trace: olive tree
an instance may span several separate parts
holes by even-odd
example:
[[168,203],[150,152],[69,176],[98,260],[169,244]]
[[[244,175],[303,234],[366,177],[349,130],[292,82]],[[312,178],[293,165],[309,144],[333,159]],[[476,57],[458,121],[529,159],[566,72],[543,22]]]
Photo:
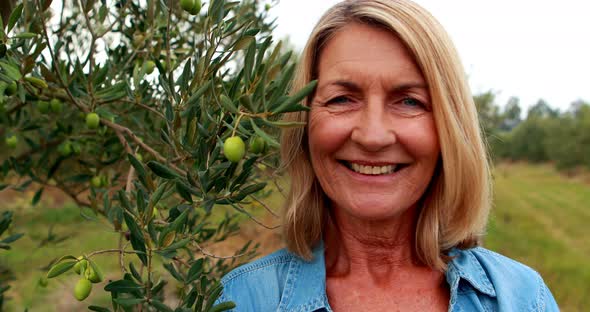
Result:
[[[11,13],[0,22],[0,135],[3,139],[1,152],[0,187],[24,191],[33,185],[40,186],[32,200],[33,206],[39,201],[46,187],[59,188],[81,207],[88,207],[95,217],[103,218],[120,234],[114,249],[89,251],[83,255],[66,255],[50,263],[47,278],[59,278],[62,273],[80,274],[78,283],[72,287],[78,300],[84,300],[96,282],[104,278],[94,259],[99,256],[119,258],[121,272],[119,278],[109,281],[103,289],[112,297],[112,307],[89,306],[93,311],[221,311],[232,307],[233,303],[213,305],[221,290],[218,277],[254,254],[255,246],[249,243],[229,257],[218,257],[203,247],[238,234],[240,214],[252,217],[244,205],[251,202],[264,203],[264,197],[277,169],[277,135],[281,127],[298,127],[302,124],[281,121],[281,114],[308,109],[299,102],[315,88],[315,81],[293,95],[287,92],[294,69],[291,58],[271,36],[275,21],[269,21],[268,12],[274,2],[213,0],[208,3],[192,0],[73,0],[55,4],[50,0],[15,2]],[[183,286],[173,304],[163,296],[166,285],[164,270]],[[211,222],[211,216],[219,206],[233,206],[235,213],[226,213],[219,222]],[[155,266],[156,257],[163,266],[159,272]]]

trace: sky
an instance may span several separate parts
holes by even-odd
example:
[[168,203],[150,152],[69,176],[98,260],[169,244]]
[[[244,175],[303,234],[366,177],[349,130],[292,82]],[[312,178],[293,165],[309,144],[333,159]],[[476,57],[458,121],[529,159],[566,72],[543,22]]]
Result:
[[[547,101],[551,107],[566,111],[573,101],[580,99],[590,102],[590,21],[587,16],[590,11],[590,1],[584,0],[535,0],[414,0],[432,13],[449,33],[460,55],[474,94],[492,90],[497,94],[497,104],[503,106],[511,96],[518,96],[523,113],[541,98]],[[275,35],[279,39],[287,35],[298,50],[302,49],[313,27],[325,11],[340,0],[281,0],[270,10],[271,15],[278,17]]]

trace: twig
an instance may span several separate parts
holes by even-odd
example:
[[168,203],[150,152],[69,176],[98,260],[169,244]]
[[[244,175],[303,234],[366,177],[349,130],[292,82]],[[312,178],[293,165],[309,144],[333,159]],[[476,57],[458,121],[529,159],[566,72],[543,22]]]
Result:
[[280,194],[285,198],[286,198],[286,196],[283,189],[282,188],[278,183],[276,180],[277,179],[272,179],[273,184],[276,186]]
[[[157,159],[162,162],[167,162],[167,159],[165,158],[159,153],[149,146],[143,142],[128,128],[115,123],[111,122],[107,119],[101,118],[101,123],[102,123],[115,131],[121,134],[126,134],[130,136],[133,141],[146,151],[151,154]],[[175,170],[180,173],[185,176],[187,172],[170,163],[169,165]]]
[[124,263],[124,252],[123,252],[125,248],[123,246],[123,239],[124,235],[121,231],[119,234],[119,240],[118,244],[119,248],[119,262],[121,269],[122,273],[126,273],[126,269]]
[[96,36],[94,30],[92,26],[89,18],[80,0],[78,0],[78,3],[80,7],[80,9],[83,13],[87,27],[90,32],[92,37],[95,38]]
[[121,249],[107,249],[103,250],[95,251],[87,255],[87,257],[91,257],[97,255],[107,253],[121,253],[132,254],[136,254],[139,252],[135,251],[128,251]]
[[[56,73],[58,73],[58,78],[62,86],[68,95],[68,96],[74,105],[83,112],[87,113],[89,112],[89,108],[82,104],[78,102],[70,91],[62,77],[61,72],[58,67],[58,61],[53,50],[45,24],[45,20],[42,20],[43,30],[43,34],[47,43],[47,47],[50,53],[52,60],[52,65]],[[40,4],[38,0],[35,0],[36,4],[38,8],[41,8]]]
[[245,210],[246,209],[239,204],[240,203],[236,203],[231,205],[237,210],[245,214],[253,221],[259,225],[267,229],[276,229],[280,227],[280,225],[272,226],[268,226],[259,221],[253,216]]
[[196,245],[200,252],[206,256],[211,257],[217,259],[232,259],[241,257],[247,255],[247,252],[242,253],[237,255],[229,256],[218,256],[209,252],[202,247],[194,240],[191,241]]
[[132,166],[130,166],[127,178],[126,185],[126,191],[128,194],[131,190],[132,186],[132,182],[134,178],[134,167]]
[[176,256],[172,258],[173,260],[178,262],[189,268],[191,267],[187,262],[180,258]]
[[[170,27],[172,15],[172,9],[168,9],[168,14],[166,30],[166,66],[168,73],[168,81],[174,81],[173,77],[174,77],[170,59],[170,53],[171,49],[170,44]],[[173,8],[173,1],[169,1],[169,8]],[[172,104],[174,99],[173,99],[169,94],[169,99]],[[174,90],[173,86],[169,86],[171,87],[171,91],[174,92]]]
[[82,64],[84,67],[88,62],[90,63],[89,68],[88,81],[88,85],[90,93],[92,93],[91,85],[93,68],[94,64],[94,48],[96,41],[97,36],[96,35],[93,27],[90,21],[89,17],[80,0],[78,0],[78,4],[80,8],[80,10],[83,14],[87,28],[90,33],[91,37],[90,44],[90,48],[86,60]]
[[147,263],[147,285],[149,285],[149,287],[147,287],[147,300],[149,301],[151,297],[151,288],[152,280],[151,282],[152,264],[152,249],[150,248],[148,248]]
[[117,136],[120,142],[123,146],[127,153],[133,153],[132,150],[129,145],[127,141],[123,135],[124,134],[119,131],[115,131],[115,133]]
[[[132,181],[134,177],[134,167],[130,166],[126,182],[126,189],[125,189],[127,193],[131,191],[132,183]],[[115,131],[117,132],[115,132],[119,140],[129,154],[134,154],[127,141],[121,132]]]
[[241,111],[236,121],[234,128],[232,132],[232,137],[235,136],[236,131],[239,126],[240,121],[241,119],[244,115]]
[[[116,24],[120,22],[126,20],[123,18],[119,19],[117,19],[107,27],[100,33],[95,33],[96,37],[98,38],[102,38],[104,35],[112,30]],[[124,6],[119,9],[120,11],[124,12],[127,8],[130,2],[132,1],[125,1],[125,2]]]
[[160,117],[165,120],[167,120],[167,118],[160,112],[144,104],[140,103],[136,101],[135,102],[127,100],[123,100],[122,102],[136,105],[141,107],[154,113]]
[[278,218],[279,216],[263,202],[253,195],[251,193],[250,197],[254,199],[254,200],[260,204],[270,213],[274,216]]
[[60,183],[59,182],[56,186],[64,192],[74,200],[78,206],[85,207],[91,207],[91,203],[85,202],[82,201],[77,198],[77,194],[75,194],[70,190],[64,186]]

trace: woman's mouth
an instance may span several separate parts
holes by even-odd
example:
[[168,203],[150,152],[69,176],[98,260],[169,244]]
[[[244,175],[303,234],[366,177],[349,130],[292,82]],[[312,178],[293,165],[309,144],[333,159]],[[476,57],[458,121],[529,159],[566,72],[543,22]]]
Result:
[[364,165],[352,162],[345,161],[341,160],[339,162],[352,171],[362,174],[367,175],[384,175],[391,174],[400,170],[404,168],[408,164],[389,164],[380,166]]

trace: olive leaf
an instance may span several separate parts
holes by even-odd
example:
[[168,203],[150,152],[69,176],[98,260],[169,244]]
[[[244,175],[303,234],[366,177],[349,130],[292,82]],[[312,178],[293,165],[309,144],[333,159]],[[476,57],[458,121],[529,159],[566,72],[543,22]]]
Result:
[[77,262],[78,261],[65,261],[63,262],[57,263],[57,264],[51,267],[47,274],[47,278],[53,278],[62,274],[70,270]]

